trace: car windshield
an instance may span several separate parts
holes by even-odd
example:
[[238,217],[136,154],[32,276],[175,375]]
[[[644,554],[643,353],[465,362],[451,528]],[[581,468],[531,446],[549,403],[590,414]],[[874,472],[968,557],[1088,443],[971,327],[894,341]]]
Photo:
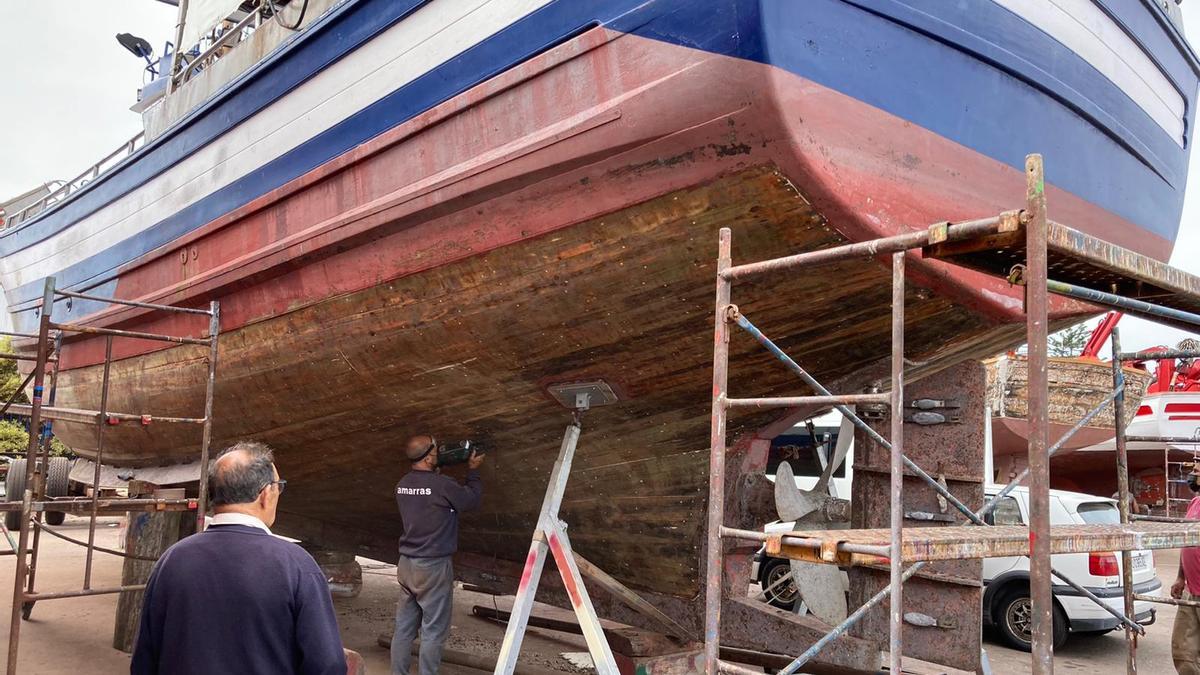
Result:
[[1086,524],[1118,524],[1120,521],[1119,512],[1114,504],[1107,502],[1092,502],[1080,504],[1077,508],[1077,512]]

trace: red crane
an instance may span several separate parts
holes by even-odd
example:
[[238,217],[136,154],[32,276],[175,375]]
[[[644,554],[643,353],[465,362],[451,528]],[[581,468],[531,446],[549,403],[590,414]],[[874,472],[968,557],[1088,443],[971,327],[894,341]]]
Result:
[[1117,324],[1123,316],[1123,312],[1109,311],[1092,332],[1081,353],[1081,357],[1098,359],[1099,351],[1110,336]]

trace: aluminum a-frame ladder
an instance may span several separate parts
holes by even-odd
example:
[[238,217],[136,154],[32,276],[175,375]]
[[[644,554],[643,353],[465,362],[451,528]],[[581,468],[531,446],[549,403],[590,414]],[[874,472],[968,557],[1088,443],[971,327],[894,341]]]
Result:
[[514,672],[548,551],[553,555],[598,673],[605,675],[618,675],[618,668],[579,571],[566,531],[566,524],[559,520],[558,514],[569,475],[574,454],[581,432],[581,416],[590,406],[590,393],[580,392],[575,395],[575,408],[571,423],[567,426],[557,459],[551,472],[549,483],[522,575],[521,580],[494,672],[498,675],[510,675]]

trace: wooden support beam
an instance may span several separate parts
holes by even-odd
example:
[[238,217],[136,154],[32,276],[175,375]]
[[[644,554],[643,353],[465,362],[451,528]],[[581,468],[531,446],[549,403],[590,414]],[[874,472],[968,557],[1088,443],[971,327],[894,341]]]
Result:
[[685,642],[698,640],[698,637],[692,634],[684,627],[616,579],[575,552],[574,557],[581,574],[595,582],[631,608],[662,626],[667,634]]
[[[604,635],[614,653],[629,657],[654,656],[678,653],[682,647],[667,636],[602,620]],[[580,635],[583,630],[572,613],[552,607],[539,607],[537,613],[530,613],[527,626]],[[472,613],[478,617],[506,623],[512,614],[509,610],[477,605],[472,607]]]

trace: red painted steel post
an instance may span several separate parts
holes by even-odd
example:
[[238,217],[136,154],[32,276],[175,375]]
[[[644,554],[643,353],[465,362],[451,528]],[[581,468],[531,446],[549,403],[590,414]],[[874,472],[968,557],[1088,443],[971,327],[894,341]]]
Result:
[[28,570],[26,557],[28,550],[31,518],[30,514],[32,495],[32,470],[36,460],[40,437],[36,430],[40,428],[42,401],[45,382],[45,367],[48,359],[50,318],[53,309],[55,280],[52,276],[46,279],[38,333],[37,356],[34,367],[33,394],[30,413],[29,440],[26,455],[26,488],[23,496],[12,604],[11,608],[7,668],[8,675],[16,675],[21,615],[25,597],[25,586]]
[[[1114,389],[1118,390],[1114,402],[1114,421],[1115,443],[1117,454],[1117,477],[1120,520],[1122,524],[1128,524],[1130,520],[1129,474],[1124,411],[1124,382],[1123,364],[1120,358],[1120,339],[1119,328],[1113,327],[1111,334],[1113,381]],[[1121,550],[1122,578],[1125,615],[1135,619],[1134,602],[1132,556],[1129,550]],[[1125,632],[1127,644],[1127,674],[1133,675],[1137,673],[1136,654],[1138,634],[1126,625]],[[1170,483],[1164,480],[1164,489],[1169,489]]]
[[89,523],[88,542],[86,552],[83,587],[85,591],[90,589],[95,540],[95,533],[98,514],[101,489],[100,482],[104,445],[105,431],[107,426],[107,411],[111,369],[113,336],[107,335],[106,340],[105,358],[103,370],[100,408],[97,420],[97,448],[94,462],[92,502]]
[[212,431],[213,403],[215,392],[215,383],[217,364],[220,315],[219,301],[211,301],[210,309],[208,372],[203,426],[198,491],[196,532],[203,532],[208,495],[207,477]]
[[892,351],[891,355],[890,468],[891,506],[890,521],[891,533],[890,574],[891,593],[889,623],[889,665],[891,673],[901,673],[902,649],[903,584],[902,545],[903,509],[902,493],[904,476],[903,449],[904,373],[905,269],[905,252],[895,252],[892,257],[892,322],[891,333]]
[[1030,564],[1032,615],[1032,672],[1036,675],[1050,675],[1053,671],[1052,610],[1049,502],[1047,342],[1048,337],[1047,242],[1047,219],[1042,156],[1034,154],[1026,158],[1027,195],[1026,218],[1026,318],[1028,353],[1028,465],[1030,469]]
[[712,405],[707,533],[705,571],[706,575],[704,652],[706,675],[716,675],[718,671],[723,569],[721,528],[724,523],[724,499],[726,420],[725,400],[727,393],[729,335],[728,312],[731,295],[731,282],[722,276],[722,272],[731,266],[731,230],[723,227],[719,235],[719,249],[716,284]]

